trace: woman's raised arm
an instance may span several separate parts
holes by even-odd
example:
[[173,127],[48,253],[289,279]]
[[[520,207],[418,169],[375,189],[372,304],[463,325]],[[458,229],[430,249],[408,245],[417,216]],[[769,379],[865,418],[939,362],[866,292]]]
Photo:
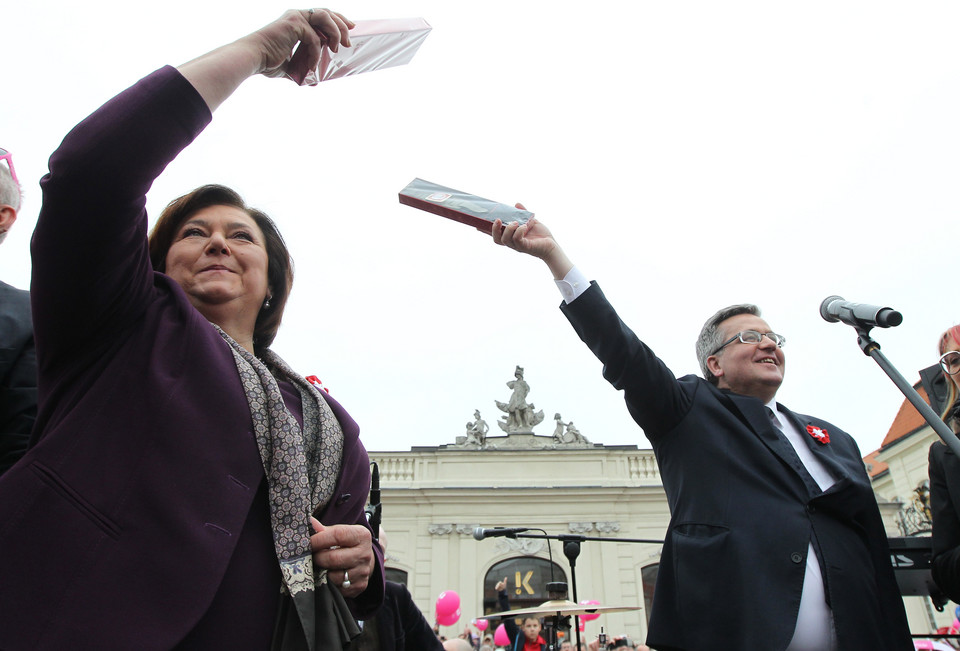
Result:
[[318,65],[324,45],[336,53],[340,46],[350,47],[348,31],[355,24],[340,14],[326,9],[289,10],[279,19],[249,35],[214,50],[178,67],[179,72],[195,87],[212,112],[246,79],[256,74],[271,76],[288,76],[301,85],[308,73]]

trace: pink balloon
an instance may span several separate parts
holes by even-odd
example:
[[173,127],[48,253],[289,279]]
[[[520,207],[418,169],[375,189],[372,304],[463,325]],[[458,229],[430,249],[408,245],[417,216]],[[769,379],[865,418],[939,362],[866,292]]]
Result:
[[584,633],[585,629],[586,621],[581,617],[579,620],[579,631]]
[[435,608],[437,616],[449,615],[456,611],[460,606],[460,597],[455,591],[450,590],[441,592],[437,599]]
[[475,627],[480,631],[484,631],[488,628],[489,624],[488,620],[484,619],[477,619],[474,623]]
[[494,643],[498,646],[506,646],[510,644],[509,638],[506,632],[504,624],[500,624],[495,631],[494,636]]
[[[584,613],[586,614],[580,615],[580,619],[586,621],[591,621],[596,619],[600,617],[600,613]],[[579,605],[588,606],[599,606],[601,602],[594,600],[582,600]]]
[[461,615],[461,611],[458,607],[454,612],[444,615],[438,615],[437,620],[440,625],[447,626],[451,626],[457,623]]

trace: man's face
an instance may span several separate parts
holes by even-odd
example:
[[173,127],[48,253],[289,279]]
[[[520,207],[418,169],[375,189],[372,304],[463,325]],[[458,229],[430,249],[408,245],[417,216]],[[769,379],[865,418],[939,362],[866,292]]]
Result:
[[[738,340],[729,344],[718,353],[709,357],[707,361],[709,368],[718,379],[718,386],[739,394],[757,397],[766,403],[774,397],[784,378],[785,362],[783,352],[771,338],[765,336],[759,344],[744,344]],[[754,330],[764,334],[772,330],[762,318],[750,314],[741,314],[727,319],[719,324],[724,341],[745,330]]]
[[527,640],[531,642],[535,642],[539,635],[541,628],[539,620],[534,618],[529,618],[524,620],[522,627],[522,629]]
[[560,647],[560,651],[573,651],[573,647],[571,642],[566,641],[562,643]]

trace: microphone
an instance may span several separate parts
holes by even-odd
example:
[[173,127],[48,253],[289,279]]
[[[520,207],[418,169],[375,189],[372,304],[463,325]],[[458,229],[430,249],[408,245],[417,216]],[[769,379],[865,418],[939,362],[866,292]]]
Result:
[[513,528],[505,528],[501,527],[491,528],[476,527],[473,533],[473,537],[479,541],[491,537],[497,537],[504,536],[512,538],[516,538],[516,534],[525,532],[530,529],[521,527]]
[[820,307],[820,316],[828,322],[835,322],[839,321],[855,327],[860,326],[874,327],[875,326],[884,328],[897,326],[901,324],[903,319],[902,314],[889,307],[883,307],[845,301],[841,296],[828,296],[822,303]]
[[369,503],[365,510],[368,521],[371,527],[374,539],[378,539],[382,515],[380,481],[378,464],[375,461],[371,463],[372,468],[371,475],[371,485],[369,497]]

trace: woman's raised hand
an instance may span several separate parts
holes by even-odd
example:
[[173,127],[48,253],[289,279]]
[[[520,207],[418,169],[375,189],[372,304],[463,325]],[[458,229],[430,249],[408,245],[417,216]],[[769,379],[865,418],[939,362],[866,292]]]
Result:
[[200,94],[212,112],[246,79],[255,73],[269,76],[287,76],[300,85],[317,66],[324,46],[334,51],[350,46],[349,31],[355,24],[340,14],[326,9],[288,10],[281,18],[250,34],[182,65],[177,68]]
[[341,46],[350,47],[349,30],[356,25],[340,13],[325,9],[304,10],[288,10],[281,18],[247,37],[258,41],[262,58],[262,64],[258,72],[268,76],[287,76],[299,84],[303,83],[308,73],[316,68],[319,63],[323,47],[328,47],[336,53]]

